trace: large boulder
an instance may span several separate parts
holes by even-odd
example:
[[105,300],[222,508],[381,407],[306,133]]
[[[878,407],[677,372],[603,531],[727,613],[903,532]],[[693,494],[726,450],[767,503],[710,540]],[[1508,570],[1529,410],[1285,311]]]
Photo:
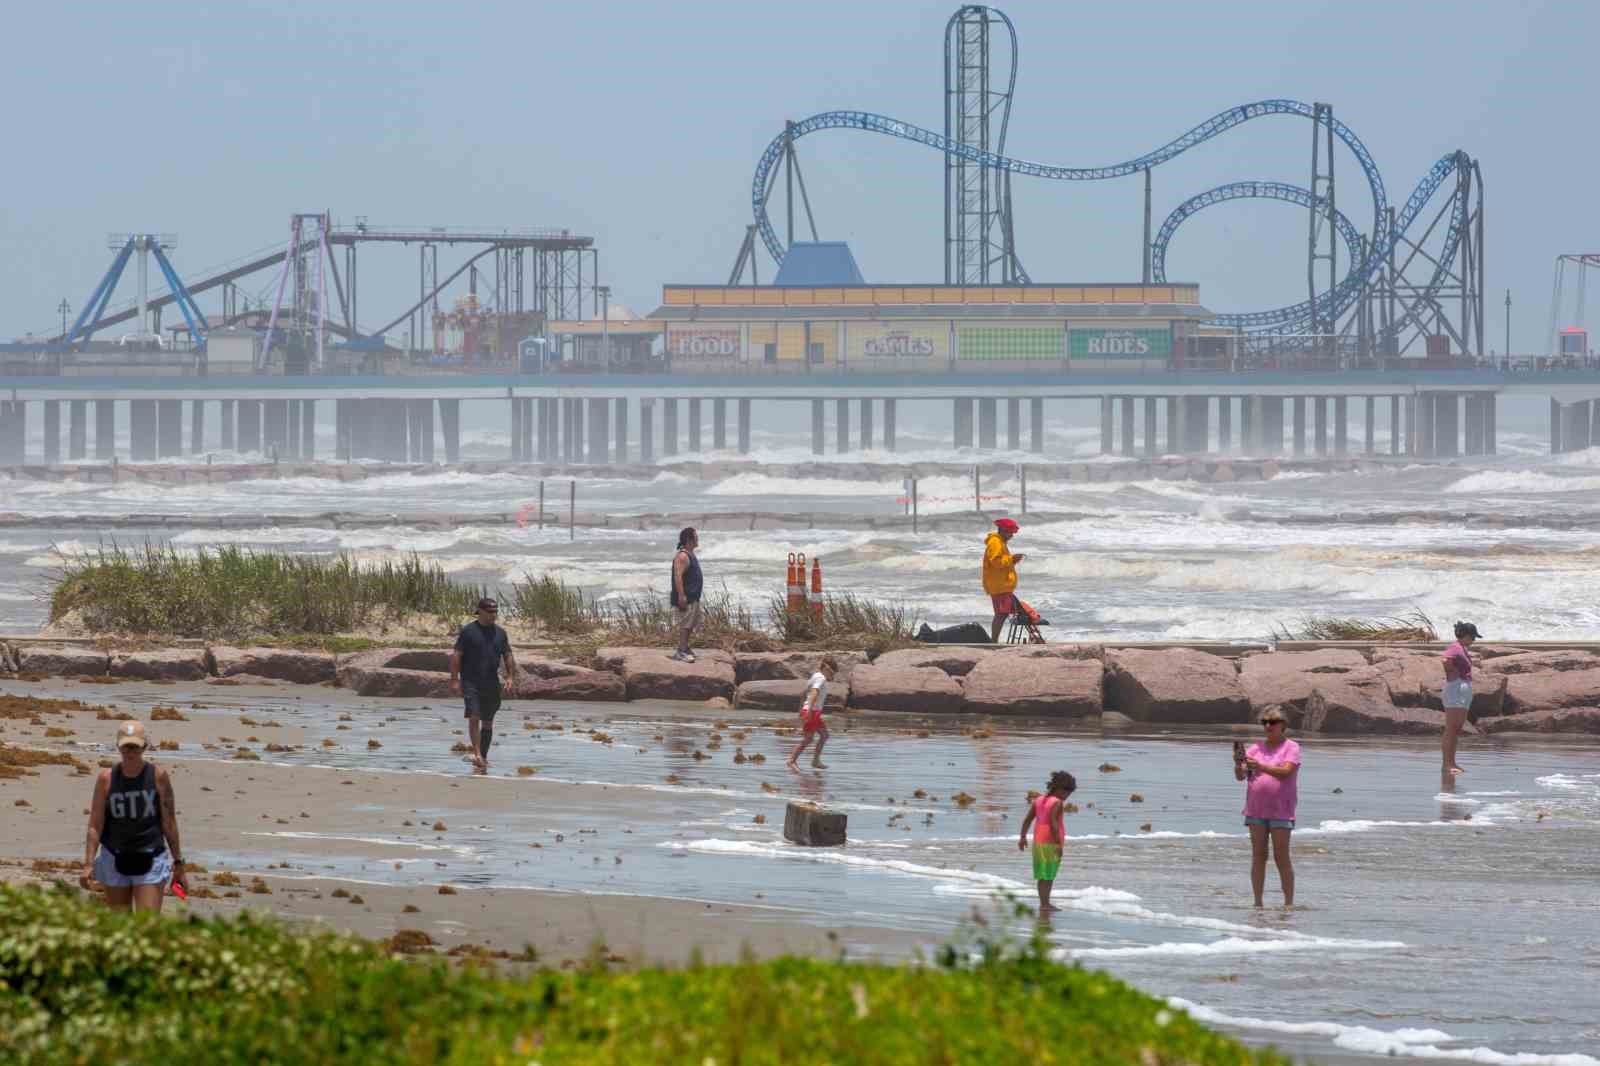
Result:
[[[734,657],[736,682],[741,685],[753,681],[806,680],[815,672],[822,653],[793,651],[768,653],[735,653]],[[866,656],[860,652],[833,652],[833,656],[839,668],[836,680],[847,680],[852,669],[866,662]]]
[[110,658],[108,654],[91,647],[68,645],[18,644],[14,649],[18,671],[22,673],[58,676],[103,676],[109,673]]
[[1105,706],[1140,721],[1211,723],[1241,723],[1249,721],[1251,706],[1232,660],[1193,649],[1174,648],[1158,650],[1130,649],[1111,650],[1106,653]]
[[976,713],[1042,715],[1064,717],[1080,717],[1101,712],[1103,708],[1103,666],[1099,660],[1031,654],[1025,649],[997,651],[976,665],[963,681],[963,710]]
[[[741,709],[787,712],[797,712],[809,682],[804,679],[746,681],[738,686],[733,705]],[[843,711],[848,702],[850,684],[836,677],[828,686],[824,707],[827,712]]]
[[1528,673],[1557,672],[1600,669],[1600,656],[1591,651],[1578,649],[1566,650],[1520,651],[1495,656],[1481,655],[1475,647],[1472,652],[1474,658],[1481,658],[1492,664],[1489,669],[1498,674],[1512,675]]
[[394,662],[412,662],[407,649],[378,649],[339,658],[336,670],[338,685],[363,696],[398,698],[412,697],[445,698],[452,696],[447,672],[394,666]]
[[596,662],[600,669],[620,675],[626,687],[626,698],[630,700],[650,699],[699,701],[720,697],[732,700],[735,676],[733,658],[729,653],[712,649],[697,650],[694,664],[673,660],[671,650],[656,648],[621,647],[600,649],[596,654]]
[[268,647],[213,646],[208,651],[209,665],[213,674],[220,677],[248,676],[273,679],[308,685],[327,683],[336,681],[336,659],[332,654],[319,651]]
[[[1600,669],[1569,669],[1510,674],[1506,676],[1505,709],[1512,714],[1529,711],[1583,707],[1600,707]],[[1497,660],[1496,665],[1507,660]]]
[[[1375,649],[1373,666],[1388,687],[1392,701],[1396,706],[1442,709],[1442,691],[1444,680],[1441,656],[1435,653],[1388,648]],[[1472,712],[1476,715],[1494,715],[1503,713],[1506,687],[1504,678],[1494,673],[1492,669],[1482,669],[1475,674]]]
[[190,681],[203,679],[209,675],[205,650],[201,648],[125,652],[114,654],[110,659],[109,672],[112,676],[146,680]]
[[988,656],[994,653],[993,649],[936,646],[926,649],[904,649],[886,652],[874,659],[872,665],[891,668],[936,668],[953,677],[964,677]]
[[952,713],[961,711],[963,700],[962,682],[935,666],[909,666],[885,665],[875,662],[855,668],[851,675],[849,701],[850,707],[873,710],[924,713]]
[[606,671],[575,669],[575,672],[549,677],[542,677],[524,672],[519,675],[515,698],[535,700],[564,700],[580,702],[621,702],[627,699],[627,689],[622,677]]
[[1387,685],[1381,678],[1369,677],[1353,680],[1332,676],[1318,680],[1307,700],[1298,727],[1307,732],[1350,734],[1427,734],[1443,731],[1443,712],[1419,707],[1397,707],[1390,698]]
[[1600,707],[1549,709],[1507,715],[1489,719],[1479,723],[1485,733],[1519,732],[1600,734]]
[[1355,682],[1381,681],[1376,671],[1359,652],[1347,649],[1323,649],[1312,651],[1291,651],[1267,652],[1246,656],[1239,662],[1239,680],[1252,707],[1259,711],[1275,705],[1296,714],[1304,710],[1314,688],[1336,680]]

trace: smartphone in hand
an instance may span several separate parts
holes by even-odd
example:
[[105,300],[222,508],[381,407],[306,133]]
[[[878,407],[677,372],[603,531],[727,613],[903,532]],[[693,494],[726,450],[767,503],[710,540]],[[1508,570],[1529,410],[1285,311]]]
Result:
[[1233,760],[1237,763],[1243,762],[1246,758],[1246,750],[1244,742],[1236,739],[1233,743]]

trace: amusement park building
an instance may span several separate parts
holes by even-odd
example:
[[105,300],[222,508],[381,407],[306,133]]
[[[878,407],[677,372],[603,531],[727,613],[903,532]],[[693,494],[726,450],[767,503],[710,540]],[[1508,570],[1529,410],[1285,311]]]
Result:
[[662,306],[649,316],[665,324],[665,357],[673,371],[800,371],[818,369],[872,372],[1059,369],[1154,371],[1182,366],[1210,342],[1200,325],[1213,315],[1200,302],[1197,284],[1037,284],[1002,286],[880,285],[664,286]]

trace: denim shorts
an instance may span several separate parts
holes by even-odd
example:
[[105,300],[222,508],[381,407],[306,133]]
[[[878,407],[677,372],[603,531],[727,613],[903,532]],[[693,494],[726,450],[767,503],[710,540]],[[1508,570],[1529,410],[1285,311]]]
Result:
[[93,867],[94,879],[108,887],[117,888],[141,885],[164,885],[172,879],[173,869],[170,853],[164,846],[155,858],[150,870],[145,874],[133,876],[118,873],[115,864],[115,857],[103,847],[98,851]]
[[1473,697],[1473,691],[1470,681],[1463,679],[1457,679],[1446,682],[1443,688],[1442,695],[1443,706],[1447,709],[1470,709]]
[[1247,826],[1261,826],[1271,829],[1295,829],[1295,819],[1270,819],[1252,816],[1246,816],[1243,823]]

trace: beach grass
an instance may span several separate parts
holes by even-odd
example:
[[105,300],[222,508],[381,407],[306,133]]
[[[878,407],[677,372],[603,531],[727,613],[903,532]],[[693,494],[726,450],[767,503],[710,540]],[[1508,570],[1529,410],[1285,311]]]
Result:
[[1012,1063],[1124,1066],[1129,1063],[1287,1066],[1288,1060],[1268,1050],[1251,1050],[1106,974],[1051,962],[1042,936],[1015,950],[948,949],[929,965],[882,965],[794,958],[678,969],[617,969],[598,947],[588,964],[571,970],[498,969],[484,961],[454,966],[431,955],[427,934],[408,930],[383,943],[290,928],[267,918],[204,919],[115,913],[70,889],[0,886],[0,1060],[52,1064],[126,1061],[131,1050],[144,1062],[187,1062],[198,1051],[206,1063],[263,1066],[444,1063],[477,1066],[584,1064]]
[[1371,619],[1318,615],[1303,616],[1294,629],[1280,626],[1275,636],[1280,640],[1305,641],[1345,641],[1391,643],[1436,642],[1438,638],[1432,619],[1419,609],[1414,609],[1399,616]]
[[809,603],[799,610],[789,611],[785,596],[775,594],[770,598],[768,607],[770,624],[777,638],[787,646],[797,647],[810,646],[827,648],[862,647],[875,654],[912,641],[912,622],[903,604],[870,600],[850,593],[824,597],[820,613]]

